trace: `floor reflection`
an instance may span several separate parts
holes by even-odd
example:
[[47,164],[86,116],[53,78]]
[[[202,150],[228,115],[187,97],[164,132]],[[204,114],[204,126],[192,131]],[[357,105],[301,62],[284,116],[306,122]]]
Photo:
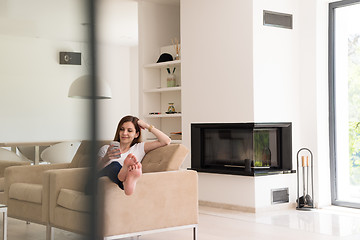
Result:
[[310,232],[335,236],[349,236],[353,235],[360,234],[360,215],[358,216],[342,215],[338,213],[330,213],[326,211],[319,210],[307,211],[288,210],[286,211],[281,211],[281,213],[274,213],[264,216],[255,217],[257,223],[268,224],[286,227],[293,229]]

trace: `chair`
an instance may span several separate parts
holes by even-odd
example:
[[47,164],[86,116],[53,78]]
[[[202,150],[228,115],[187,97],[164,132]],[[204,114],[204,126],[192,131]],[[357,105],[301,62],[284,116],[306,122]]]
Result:
[[31,161],[23,161],[23,159],[15,153],[6,149],[2,148],[0,148],[0,203],[3,204],[5,203],[4,188],[4,175],[6,167],[15,166],[30,165]]
[[[34,162],[35,162],[35,154],[36,156],[35,146],[17,146],[17,148],[19,152],[20,157],[26,160],[28,160]],[[49,147],[50,146],[40,146],[39,149],[39,154],[41,154],[43,150]]]
[[[153,150],[146,154],[142,162],[143,168],[143,174],[139,180],[134,195],[126,196],[123,191],[106,177],[99,178],[98,183],[99,208],[100,213],[99,226],[103,225],[101,232],[105,239],[115,239],[140,235],[152,232],[183,228],[193,228],[195,240],[198,220],[198,204],[197,175],[196,171],[178,170],[189,151],[181,144],[173,144]],[[89,168],[76,168],[50,171],[49,226],[84,234],[89,233],[89,206],[90,196],[84,194],[85,180],[89,173]]]
[[67,163],[71,162],[75,154],[81,143],[80,141],[74,142],[70,141],[72,142],[64,142],[58,143],[48,147],[42,151],[41,155],[40,155],[42,160],[46,162],[55,163]]
[[18,155],[14,152],[11,151],[4,148],[0,148],[0,160],[4,160],[9,161],[20,162],[24,160]]
[[9,167],[5,169],[5,201],[8,207],[8,216],[18,219],[30,222],[33,222],[47,226],[46,236],[49,240],[52,236],[51,228],[48,226],[49,206],[49,173],[52,172],[47,170],[85,167],[89,166],[88,156],[89,148],[89,141],[83,141],[77,151],[71,163],[63,163],[27,166]]

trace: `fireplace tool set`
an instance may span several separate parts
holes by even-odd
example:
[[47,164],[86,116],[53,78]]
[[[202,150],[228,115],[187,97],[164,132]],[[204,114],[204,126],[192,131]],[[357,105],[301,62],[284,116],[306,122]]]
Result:
[[[313,180],[313,155],[311,151],[307,148],[301,148],[297,153],[297,205],[296,210],[310,210],[314,209],[314,200],[313,195],[314,197]],[[300,153],[302,153],[300,160]],[[310,155],[310,160],[308,159]]]

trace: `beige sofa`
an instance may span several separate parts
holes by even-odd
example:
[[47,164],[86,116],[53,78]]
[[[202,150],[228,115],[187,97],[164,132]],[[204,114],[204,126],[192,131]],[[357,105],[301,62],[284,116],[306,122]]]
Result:
[[5,193],[4,195],[5,182],[4,178],[5,170],[7,167],[14,166],[29,165],[32,163],[29,161],[27,161],[22,158],[14,152],[7,149],[3,148],[0,147],[0,204],[4,204],[5,202]]
[[88,150],[89,142],[83,141],[73,159],[71,163],[50,164],[42,165],[8,167],[5,171],[5,179],[4,196],[5,202],[8,207],[8,216],[14,218],[30,222],[46,225],[47,229],[46,234],[48,239],[52,238],[52,231],[48,224],[49,222],[49,190],[50,186],[49,175],[51,171],[48,170],[61,169],[76,168],[89,166]]
[[[198,206],[197,175],[196,171],[180,170],[179,169],[188,151],[182,144],[172,144],[147,153],[142,162],[143,166],[143,176],[139,179],[134,195],[126,196],[123,191],[106,177],[100,178],[98,182],[99,218],[98,226],[101,226],[101,233],[104,239],[116,239],[160,231],[184,228],[192,228],[195,240],[198,221]],[[63,169],[50,172],[49,191],[49,226],[84,234],[89,233],[89,208],[90,196],[84,194],[86,179],[89,169],[81,168],[77,169]]]
[[28,161],[14,161],[0,160],[0,204],[5,204],[5,195],[4,191],[5,187],[5,179],[4,177],[5,173],[5,169],[12,166],[18,166],[29,165],[32,163]]

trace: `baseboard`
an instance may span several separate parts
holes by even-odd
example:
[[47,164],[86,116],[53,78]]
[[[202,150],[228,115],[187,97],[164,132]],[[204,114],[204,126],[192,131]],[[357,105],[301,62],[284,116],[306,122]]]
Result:
[[213,202],[207,201],[199,200],[199,206],[203,206],[215,208],[216,208],[239,211],[251,213],[260,213],[264,212],[282,210],[295,209],[296,207],[296,203],[291,203],[275,204],[268,207],[259,208],[251,207],[245,207],[243,206],[230,204]]
[[215,208],[225,209],[229,210],[233,210],[245,212],[256,213],[255,208],[251,207],[246,207],[237,205],[221,203],[207,201],[199,200],[199,206],[203,206]]

